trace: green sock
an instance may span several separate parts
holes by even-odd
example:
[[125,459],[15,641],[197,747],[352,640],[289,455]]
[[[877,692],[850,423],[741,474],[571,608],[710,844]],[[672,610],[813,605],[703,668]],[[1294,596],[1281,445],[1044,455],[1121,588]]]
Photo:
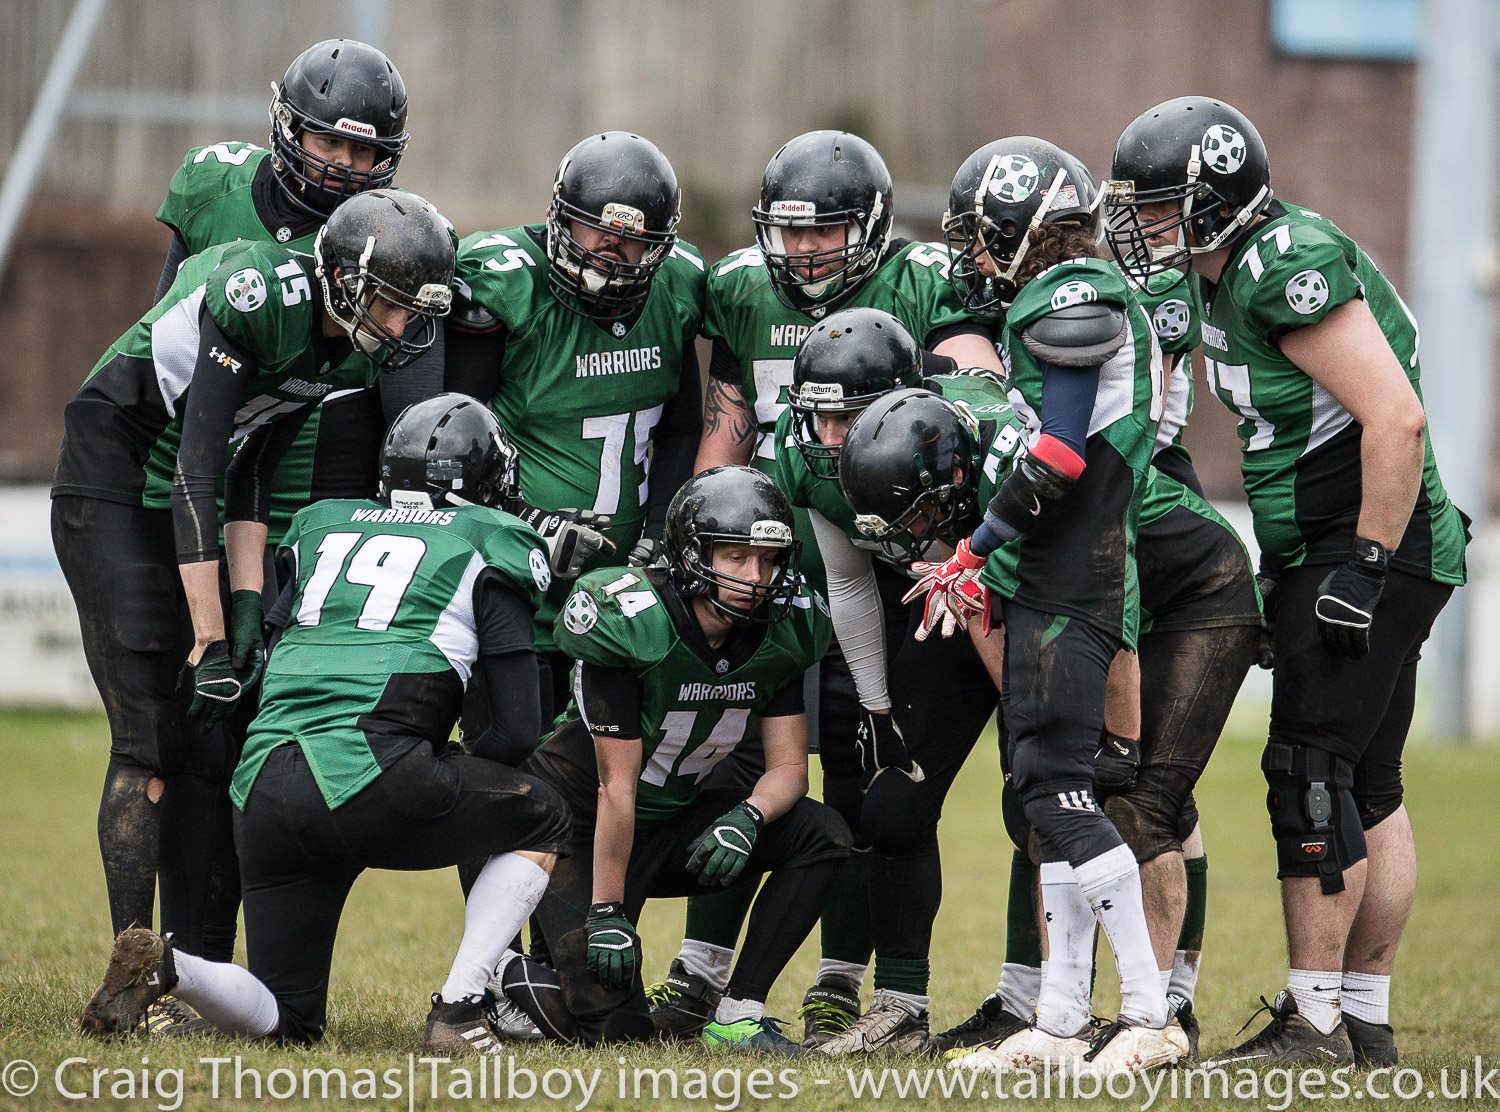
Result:
[[684,937],[732,950],[736,949],[742,928],[751,905],[758,891],[758,885],[754,883],[742,883],[718,893],[694,896],[689,898]]
[[1016,850],[1012,859],[1007,910],[1007,930],[1005,946],[1005,963],[1039,969],[1042,960],[1041,943],[1035,905],[1036,881],[1038,870],[1025,852]]
[[926,996],[930,977],[930,965],[928,959],[886,959],[876,956],[874,982],[876,989],[885,989],[920,996]]
[[1184,951],[1201,951],[1205,924],[1208,863],[1205,855],[1183,861],[1186,874],[1187,897],[1183,925],[1176,949]]
[[873,932],[869,913],[870,853],[866,851],[853,852],[837,875],[821,916],[821,957],[857,965],[868,965],[873,949]]

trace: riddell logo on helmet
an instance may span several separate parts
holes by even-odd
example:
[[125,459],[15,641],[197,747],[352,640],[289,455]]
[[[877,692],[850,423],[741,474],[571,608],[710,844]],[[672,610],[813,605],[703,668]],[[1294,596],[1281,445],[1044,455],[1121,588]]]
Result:
[[793,200],[779,200],[772,202],[770,209],[770,215],[774,217],[779,216],[794,218],[804,218],[816,216],[818,212],[816,202]]
[[377,132],[374,126],[346,118],[340,118],[334,125],[334,130],[364,138],[377,138]]

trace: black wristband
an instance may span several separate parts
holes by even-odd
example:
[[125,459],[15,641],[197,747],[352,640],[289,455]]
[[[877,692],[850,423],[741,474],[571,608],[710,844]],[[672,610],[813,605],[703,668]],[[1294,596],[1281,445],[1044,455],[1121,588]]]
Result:
[[1353,542],[1351,561],[1368,574],[1384,577],[1388,571],[1389,555],[1385,547],[1378,542],[1356,536]]
[[591,904],[587,918],[592,919],[614,917],[623,917],[624,913],[623,903],[611,902]]
[[743,801],[741,805],[753,821],[758,831],[763,828],[764,822],[763,814],[753,805],[747,801]]

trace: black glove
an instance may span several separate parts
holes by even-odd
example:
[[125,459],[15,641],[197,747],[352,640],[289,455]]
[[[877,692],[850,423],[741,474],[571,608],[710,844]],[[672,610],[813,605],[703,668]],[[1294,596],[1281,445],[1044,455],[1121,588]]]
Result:
[[1356,537],[1350,560],[1330,573],[1321,583],[1315,609],[1321,635],[1335,650],[1352,659],[1362,659],[1368,654],[1370,625],[1385,582],[1389,557],[1384,547],[1377,542]]
[[641,959],[641,941],[633,925],[624,913],[623,905],[618,903],[596,903],[591,906],[585,921],[587,936],[587,967],[594,979],[605,987],[618,989],[628,987],[632,982]]
[[1279,580],[1273,573],[1262,571],[1257,574],[1257,586],[1261,596],[1263,620],[1256,652],[1256,665],[1265,670],[1274,670],[1274,625],[1279,599]]
[[263,618],[261,594],[256,591],[244,589],[232,592],[229,622],[229,642],[231,646],[231,662],[244,689],[251,689],[261,676],[265,661],[265,649],[262,624]]
[[626,562],[631,566],[642,568],[665,567],[667,562],[665,545],[662,541],[643,536],[630,551]]
[[744,869],[764,822],[762,814],[747,801],[742,802],[707,828],[696,844],[689,859],[688,868],[705,886],[715,884],[727,886],[735,881]]
[[240,696],[243,685],[231,660],[229,644],[226,640],[209,643],[197,664],[188,666],[192,674],[194,692],[188,715],[206,726],[213,726],[230,714]]
[[890,713],[875,713],[861,706],[861,714],[855,740],[864,777],[863,789],[867,790],[881,773],[889,769],[899,771],[914,782],[925,780],[925,773],[909,753],[903,736]]
[[567,509],[550,512],[521,504],[516,506],[514,513],[540,534],[549,551],[549,562],[553,576],[559,580],[574,580],[590,560],[600,553],[607,557],[615,554],[616,546],[604,533],[612,523],[611,517],[590,511]]
[[1103,730],[1100,737],[1100,744],[1094,758],[1094,776],[1095,786],[1099,794],[1119,794],[1130,791],[1135,785],[1141,758],[1139,739],[1131,739]]

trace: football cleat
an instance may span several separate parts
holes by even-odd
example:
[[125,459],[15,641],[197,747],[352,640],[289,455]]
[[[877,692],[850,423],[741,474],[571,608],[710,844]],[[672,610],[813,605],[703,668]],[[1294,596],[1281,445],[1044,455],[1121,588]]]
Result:
[[876,989],[870,1009],[843,1032],[824,1041],[817,1049],[826,1056],[835,1057],[875,1052],[918,1053],[926,1051],[929,1032],[928,1016],[925,1009],[915,1012],[887,990]]
[[806,992],[799,1014],[804,1024],[803,1046],[812,1049],[847,1031],[859,1019],[861,1012],[858,986],[845,977],[830,976],[816,984]]
[[521,955],[508,949],[498,963],[486,986],[486,1017],[495,1035],[503,1040],[518,1041],[540,1040],[545,1036],[523,1009],[508,998],[502,982],[503,974],[508,964]]
[[1078,1035],[1067,1037],[1054,1035],[1034,1025],[1030,1024],[994,1046],[980,1048],[955,1056],[949,1053],[948,1067],[959,1070],[1003,1072],[1030,1071],[1079,1073],[1090,1048],[1091,1026],[1086,1026]]
[[1389,1024],[1375,1024],[1350,1015],[1346,1012],[1342,1018],[1353,1050],[1355,1062],[1363,1067],[1395,1067],[1399,1060],[1393,1029]]
[[169,994],[161,997],[147,1008],[144,1019],[147,1034],[151,1037],[183,1037],[195,1035],[211,1035],[217,1033],[215,1028],[204,1019],[192,1008],[176,997]]
[[1161,1028],[1149,1028],[1118,1019],[1108,1025],[1095,1036],[1080,1068],[1103,1075],[1140,1072],[1175,1065],[1189,1054],[1189,1041],[1184,1029],[1173,1019]]
[[1354,1052],[1345,1022],[1341,1021],[1330,1034],[1323,1034],[1299,1013],[1290,991],[1282,990],[1272,1004],[1261,998],[1262,1006],[1240,1030],[1245,1030],[1263,1010],[1270,1013],[1272,1021],[1256,1035],[1231,1049],[1203,1061],[1201,1065],[1208,1069],[1246,1065],[1254,1067],[1273,1065],[1317,1065],[1330,1067],[1353,1064]]
[[688,971],[679,959],[672,960],[666,980],[648,986],[646,990],[651,1019],[659,1039],[684,1040],[697,1038],[713,1020],[721,994],[704,977]]
[[971,1016],[960,1024],[931,1037],[930,1042],[932,1049],[946,1053],[953,1051],[995,1045],[1026,1027],[1029,1022],[1009,1012],[1005,1007],[999,993],[989,995]]
[[149,1007],[172,989],[177,983],[171,938],[142,927],[131,927],[120,933],[115,941],[103,981],[87,1003],[80,1021],[82,1031],[99,1036],[127,1033],[141,1024]]
[[500,1053],[500,1044],[486,1017],[487,996],[483,994],[465,997],[456,1002],[448,1003],[443,1001],[440,994],[433,993],[432,1004],[421,1038],[421,1049],[424,1055],[447,1057],[473,1053],[489,1055]]
[[797,1056],[806,1052],[800,1045],[786,1038],[782,1033],[779,1020],[771,1017],[743,1019],[729,1023],[709,1022],[702,1030],[702,1042],[711,1051],[739,1051],[790,1056]]
[[1189,1045],[1189,1058],[1197,1058],[1200,1034],[1200,1026],[1195,1013],[1192,1001],[1175,993],[1169,993],[1167,997],[1169,1013],[1174,1016],[1187,1037]]

